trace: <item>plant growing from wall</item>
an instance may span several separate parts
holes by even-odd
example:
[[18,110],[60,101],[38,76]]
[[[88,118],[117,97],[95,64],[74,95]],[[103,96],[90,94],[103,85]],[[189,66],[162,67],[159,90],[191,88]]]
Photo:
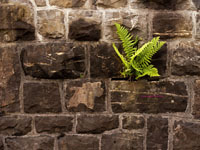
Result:
[[113,42],[113,47],[115,51],[121,60],[123,64],[123,70],[121,73],[122,76],[131,78],[134,76],[136,80],[139,78],[140,78],[147,75],[151,77],[160,76],[157,69],[151,63],[152,58],[155,53],[166,43],[162,41],[159,41],[159,37],[156,37],[154,38],[150,41],[146,43],[140,48],[138,48],[138,44],[140,40],[137,36],[134,40],[133,37],[126,28],[117,23],[115,23],[115,25],[117,29],[117,33],[119,37],[122,42],[123,50],[124,50],[125,56],[121,54],[115,44]]

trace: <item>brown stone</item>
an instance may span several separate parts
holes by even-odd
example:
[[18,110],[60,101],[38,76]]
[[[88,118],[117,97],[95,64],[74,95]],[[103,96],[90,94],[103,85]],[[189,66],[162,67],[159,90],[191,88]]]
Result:
[[116,0],[118,1],[114,0],[93,0],[94,2],[93,3],[98,6],[100,7],[107,8],[116,8],[125,7],[127,4],[127,0]]
[[33,10],[26,5],[15,3],[9,3],[7,4],[2,4],[0,7],[0,13],[1,11],[0,20],[1,24],[0,29],[0,42],[5,42],[22,41],[27,41],[34,40],[35,38],[35,32],[33,14]]
[[161,12],[163,13],[156,13],[154,17],[153,18],[153,36],[159,36],[163,39],[178,38],[186,37],[188,38],[192,36],[193,25],[192,22],[192,18],[189,14],[173,13],[169,12],[171,13]]
[[36,136],[38,137],[34,136],[36,137],[10,137],[6,138],[5,142],[7,146],[7,150],[54,150],[54,138],[49,136]]
[[19,112],[19,90],[21,77],[20,76],[20,68],[17,51],[15,46],[1,46],[0,49],[0,113],[7,112]]
[[104,150],[142,150],[144,149],[143,144],[143,142],[144,138],[142,134],[138,133],[114,133],[112,134],[105,134],[102,136],[102,140],[101,149]]
[[192,0],[192,1],[198,10],[200,9],[200,1],[198,0]]
[[80,7],[84,6],[84,5],[86,1],[87,0],[50,0],[50,5],[54,5],[60,7],[67,8],[71,8]]
[[24,83],[23,90],[24,88],[24,111],[27,113],[57,113],[61,112],[61,102],[60,97],[59,88],[58,84],[54,83]]
[[200,149],[200,145],[199,141],[200,137],[200,124],[198,123],[194,123],[179,121],[175,121],[174,125],[173,138],[173,150],[198,150]]
[[[200,39],[200,14],[199,12],[196,16],[196,38]],[[199,4],[199,9],[200,7],[200,2]]]
[[105,131],[107,131],[118,128],[119,124],[119,119],[117,115],[112,116],[110,115],[79,115],[77,121],[77,125],[76,129],[78,133],[94,133],[96,134],[101,133]]
[[200,119],[200,89],[199,91],[200,87],[200,80],[196,80],[194,86],[194,100],[193,109],[191,110],[193,110],[192,114],[193,114],[195,118]]
[[181,42],[173,49],[172,60],[172,74],[175,75],[200,75],[200,44],[197,43],[199,42]]
[[82,45],[77,45],[69,43],[60,42],[60,43],[39,44],[31,44],[26,46],[22,46],[21,49],[21,58],[23,69],[26,75],[30,75],[30,76],[38,78],[51,79],[66,79],[64,78],[71,79],[78,78],[82,77],[80,76],[85,74],[85,54],[86,46]]
[[64,17],[64,16],[63,12],[56,10],[42,10],[37,12],[38,18],[38,22],[37,24],[39,32],[43,37],[51,39],[56,39],[63,38],[65,35]]
[[103,81],[93,80],[90,81],[86,80],[83,80],[79,81],[72,81],[66,82],[65,86],[66,92],[66,97],[65,95],[66,101],[65,105],[68,110],[74,112],[80,112],[84,111],[89,112],[100,112],[105,111],[106,95],[105,83]]
[[123,129],[127,129],[129,130],[136,129],[140,129],[144,128],[145,122],[144,117],[138,116],[123,116],[122,123],[122,125]]
[[36,5],[39,7],[47,6],[46,5],[46,1],[44,0],[35,0]]
[[4,150],[3,138],[1,136],[0,139],[0,150]]
[[147,121],[147,150],[167,150],[168,144],[168,120],[166,118],[156,117],[149,117]]
[[25,135],[31,131],[31,123],[32,119],[30,117],[26,117],[20,116],[22,117],[16,116],[13,117],[7,116],[3,117],[0,117],[0,135],[7,135],[12,136],[10,135],[17,136]]
[[59,138],[58,139],[58,144],[59,150],[99,150],[99,139],[96,137],[91,136],[75,135],[66,135],[66,136]]

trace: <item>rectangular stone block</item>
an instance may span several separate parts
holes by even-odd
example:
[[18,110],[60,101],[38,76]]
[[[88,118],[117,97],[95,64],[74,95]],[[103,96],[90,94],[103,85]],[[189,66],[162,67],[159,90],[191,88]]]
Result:
[[73,123],[73,117],[71,116],[37,116],[35,119],[35,127],[37,132],[40,133],[50,133],[48,134],[55,133],[59,133],[68,132],[72,131]]
[[147,150],[167,150],[168,144],[168,119],[160,117],[149,117],[147,121]]
[[76,8],[83,7],[87,0],[51,0],[49,1],[50,5],[55,6],[57,6],[63,8]]
[[[196,38],[199,39],[200,39],[200,14],[199,12],[196,16]],[[200,7],[200,1],[199,3],[199,9]]]
[[194,103],[192,107],[192,114],[193,114],[195,118],[200,119],[200,80],[196,80],[194,86]]
[[23,89],[24,91],[24,96],[23,94],[24,100],[24,111],[27,113],[57,113],[61,112],[61,99],[59,91],[59,85],[56,83],[24,83]]
[[192,0],[192,1],[198,11],[200,8],[200,1],[198,0]]
[[127,130],[138,129],[143,129],[145,124],[145,121],[143,116],[123,116],[122,123],[123,130],[124,129],[129,129]]
[[118,1],[114,0],[93,0],[93,4],[99,7],[106,8],[117,8],[126,7],[127,3],[128,3],[127,0],[116,0]]
[[116,115],[79,115],[77,119],[77,125],[76,129],[78,133],[92,133],[97,134],[101,133],[105,131],[107,131],[118,128],[119,124],[119,117]]
[[96,137],[90,136],[86,135],[88,136],[78,135],[66,135],[66,136],[59,138],[58,139],[58,146],[59,150],[99,150],[99,139]]

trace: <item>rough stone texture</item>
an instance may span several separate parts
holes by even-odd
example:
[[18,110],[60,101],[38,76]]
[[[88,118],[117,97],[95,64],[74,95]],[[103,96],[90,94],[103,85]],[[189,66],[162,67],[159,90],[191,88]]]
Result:
[[71,43],[67,43],[61,42],[60,43],[38,44],[33,44],[26,46],[22,46],[21,59],[24,71],[26,75],[30,75],[30,76],[38,78],[53,79],[60,79],[67,78],[69,79],[78,78],[85,73],[85,54],[86,46],[82,45],[76,45]]
[[101,28],[100,23],[97,22],[92,20],[88,20],[81,18],[77,20],[72,22],[69,26],[69,38],[72,39],[79,41],[99,41],[101,37]]
[[49,136],[40,136],[36,137],[12,137],[6,138],[5,142],[7,145],[7,150],[54,150],[54,138],[53,138]]
[[24,111],[27,113],[57,113],[61,112],[61,102],[60,97],[59,88],[58,84],[54,83],[25,83],[23,87],[24,91]]
[[103,81],[99,80],[82,80],[78,81],[72,81],[66,82],[65,87],[66,91],[65,100],[66,98],[65,105],[67,109],[68,110],[72,112],[83,112],[81,111],[88,112],[100,112],[105,111],[106,95],[105,83]]
[[44,0],[35,0],[36,5],[39,7],[47,6],[46,5],[46,1]]
[[37,12],[38,18],[38,22],[37,24],[39,32],[42,36],[51,39],[56,39],[63,38],[65,35],[64,17],[64,13],[58,10],[42,10]]
[[175,121],[174,127],[173,140],[174,138],[173,146],[173,150],[190,150],[198,150],[200,149],[200,145],[199,141],[200,137],[200,124],[193,123],[180,121]]
[[[196,15],[196,38],[200,39],[200,13],[199,13]],[[200,5],[200,4],[199,4]],[[200,6],[199,6],[200,7]]]
[[153,18],[153,36],[159,36],[163,39],[177,38],[181,38],[186,37],[188,38],[192,36],[192,28],[193,30],[192,18],[189,14],[183,13],[185,14],[178,13],[174,13],[168,12],[170,13],[164,12],[160,13],[156,13],[154,17]]
[[31,9],[26,5],[23,5],[15,3],[10,3],[8,4],[2,4],[0,7],[0,13],[1,11],[0,20],[1,24],[0,29],[0,42],[5,42],[22,41],[27,41],[34,40],[35,38],[35,30],[33,20],[33,13]]
[[198,10],[200,9],[200,1],[198,0],[192,0],[192,1]]
[[123,130],[124,129],[129,129],[127,130],[136,129],[142,129],[144,128],[145,122],[144,117],[140,116],[123,116],[122,123]]
[[18,57],[18,55],[16,51],[16,46],[0,46],[0,113],[7,112],[19,112],[19,90],[21,77],[20,76],[20,67]]
[[172,74],[175,75],[200,75],[200,44],[197,42],[181,42],[173,49],[172,60]]
[[132,133],[134,134],[128,133],[115,133],[111,134],[106,134],[102,136],[102,140],[101,149],[104,150],[143,150],[143,140],[144,138],[142,134],[138,133]]
[[16,136],[25,135],[31,131],[31,123],[32,119],[29,117],[22,117],[24,116],[19,117],[15,116],[14,117],[8,116],[4,116],[6,117],[0,117],[0,135],[7,135],[12,136],[10,135]]
[[86,115],[80,115],[82,116],[78,116],[77,123],[77,125],[76,129],[78,133],[92,133],[96,134],[101,133],[105,131],[107,131],[118,128],[119,124],[119,117],[116,115],[112,116],[104,115],[94,115],[90,116]]
[[125,112],[146,113],[156,113],[177,112],[183,112],[186,110],[188,97],[187,96],[186,85],[182,82],[163,81],[157,82],[138,81],[136,82],[116,82],[116,81],[111,83],[111,103],[113,112]]
[[58,139],[58,144],[59,150],[99,150],[99,139],[97,137],[89,136],[84,136],[80,135],[82,136],[76,135],[67,135]]
[[80,7],[84,6],[84,5],[87,0],[51,0],[49,1],[50,5],[54,5],[59,7],[68,8],[73,8]]
[[57,133],[68,132],[72,131],[73,123],[73,117],[67,116],[39,116],[35,118],[35,123],[36,131],[39,133]]
[[116,8],[125,7],[127,4],[127,0],[116,0],[118,1],[114,0],[93,0],[94,5],[96,5],[100,7],[107,8]]
[[196,80],[194,86],[194,100],[193,109],[191,110],[193,110],[192,114],[193,114],[195,118],[200,119],[200,89],[199,91],[200,87],[200,80]]
[[0,150],[4,150],[3,139],[4,138],[0,137]]
[[122,68],[121,60],[118,57],[113,48],[111,44],[106,43],[102,42],[103,43],[93,44],[90,48],[90,62],[91,64],[90,69],[90,73],[92,78],[110,78],[119,77],[120,75],[120,71]]
[[147,121],[147,150],[156,150],[154,149],[161,150],[167,150],[168,140],[168,120],[166,118],[158,117],[149,117]]

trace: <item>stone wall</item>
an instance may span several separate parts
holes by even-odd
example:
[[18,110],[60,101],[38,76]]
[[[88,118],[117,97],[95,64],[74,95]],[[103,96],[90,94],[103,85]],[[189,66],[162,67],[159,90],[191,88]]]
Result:
[[[200,57],[200,0],[194,0],[34,0],[0,0],[0,150],[200,150],[200,89]],[[138,35],[143,38],[143,43],[157,36],[168,42],[153,59],[153,63],[159,70],[161,77],[130,82],[123,80],[119,80],[121,64],[112,47],[112,42],[118,43],[114,25],[115,21],[129,28],[134,35]]]

